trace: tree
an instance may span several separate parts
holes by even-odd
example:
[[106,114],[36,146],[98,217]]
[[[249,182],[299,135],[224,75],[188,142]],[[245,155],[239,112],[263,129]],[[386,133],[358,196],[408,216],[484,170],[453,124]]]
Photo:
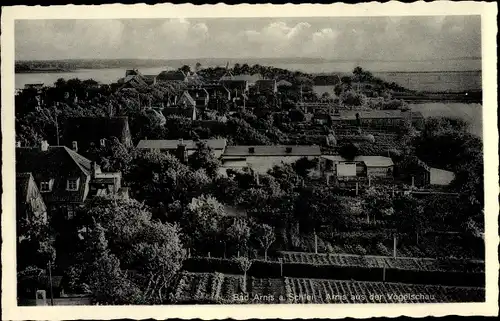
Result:
[[310,170],[316,167],[318,161],[320,160],[317,159],[313,160],[309,159],[306,157],[302,157],[293,164],[293,166],[298,175],[302,177],[306,177],[308,174],[309,170]]
[[195,72],[199,72],[200,71],[202,66],[200,62],[197,62],[195,66]]
[[401,195],[403,196],[396,197],[393,202],[395,216],[394,217],[397,233],[409,235],[415,234],[417,245],[419,241],[419,235],[426,232],[429,227],[430,223],[428,219],[425,215],[424,208],[420,202],[411,195]]
[[202,195],[202,196],[192,199],[185,210],[181,222],[181,226],[186,238],[185,241],[190,243],[195,249],[204,250],[216,244],[218,238],[221,234],[222,230],[222,219],[225,214],[223,206],[214,197]]
[[310,232],[314,230],[318,230],[324,226],[328,226],[334,229],[345,228],[345,220],[343,216],[344,207],[343,207],[341,199],[331,191],[318,187],[308,187],[302,189],[296,200],[295,213],[300,225],[301,230],[305,230],[306,232]]
[[241,219],[235,219],[228,229],[226,231],[227,238],[230,244],[235,244],[238,252],[245,252],[247,248],[247,244],[250,237],[250,228],[245,220]]
[[104,171],[114,172],[115,171],[119,171],[126,175],[130,168],[130,163],[132,162],[133,156],[130,150],[124,145],[115,137],[111,137],[111,139],[106,141],[105,146],[91,146],[88,151],[82,153],[82,155],[87,156],[91,159],[97,162]]
[[352,90],[348,90],[343,92],[340,96],[340,100],[344,103],[343,104],[350,106],[360,106],[364,105],[366,101],[366,97],[362,94],[356,92]]
[[205,143],[205,142],[201,141],[197,143],[197,149],[189,158],[188,164],[195,170],[204,169],[210,177],[215,177],[221,164],[219,159],[215,157],[213,150]]
[[359,148],[356,144],[352,143],[348,143],[341,146],[339,150],[339,154],[343,157],[349,160],[353,160],[355,157],[359,155]]
[[340,97],[341,93],[342,95],[343,89],[342,84],[337,84],[336,86],[335,84],[334,90],[334,94],[335,92],[336,97]]
[[173,277],[180,268],[185,255],[178,228],[174,225],[151,220],[152,215],[148,208],[134,200],[117,200],[112,202],[105,199],[96,198],[87,203],[75,217],[76,223],[76,233],[80,233],[81,241],[74,244],[74,264],[70,271],[76,272],[76,276],[81,282],[89,285],[96,299],[100,302],[106,304],[136,304],[140,303],[155,304],[166,302],[167,288],[171,283]]
[[384,190],[378,189],[371,187],[365,192],[363,199],[363,207],[367,215],[367,221],[370,222],[370,215],[374,221],[379,217],[387,216],[393,214],[392,201],[389,194]]
[[246,257],[241,256],[243,257],[238,257],[235,259],[239,266],[241,270],[244,274],[243,279],[243,283],[242,288],[244,293],[245,292],[247,291],[247,286],[246,288],[247,282],[247,272],[250,268],[252,264],[252,261]]
[[183,65],[183,66],[179,68],[179,70],[185,72],[183,73],[187,74],[191,72],[191,67],[187,65]]
[[267,261],[267,256],[268,250],[271,244],[275,241],[275,237],[274,228],[266,224],[262,224],[257,230],[257,239],[262,248],[263,248],[265,257],[265,261]]

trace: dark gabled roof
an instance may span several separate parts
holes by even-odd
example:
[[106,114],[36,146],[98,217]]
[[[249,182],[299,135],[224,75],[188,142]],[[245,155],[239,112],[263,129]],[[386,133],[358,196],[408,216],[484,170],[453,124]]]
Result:
[[79,191],[66,191],[67,178],[80,178],[89,176],[91,171],[91,161],[70,149],[64,146],[56,146],[47,148],[47,151],[42,151],[39,147],[33,148],[16,148],[16,172],[31,172],[38,187],[42,181],[54,180],[52,191],[43,193],[43,197],[46,202],[83,202],[85,199],[85,194],[86,182],[80,181]]
[[186,97],[186,98],[192,106],[195,106],[196,105],[196,101],[193,98],[188,91],[184,91],[181,97],[182,100],[182,97]]
[[311,145],[270,145],[262,146],[241,145],[237,146],[227,146],[225,151],[223,157],[237,157],[256,156],[321,156],[321,151],[319,146]]
[[67,119],[64,130],[64,144],[69,147],[70,147],[73,141],[77,141],[79,148],[87,148],[90,143],[96,143],[100,141],[100,139],[110,139],[115,136],[119,141],[123,143],[130,139],[129,125],[127,117],[73,117]]

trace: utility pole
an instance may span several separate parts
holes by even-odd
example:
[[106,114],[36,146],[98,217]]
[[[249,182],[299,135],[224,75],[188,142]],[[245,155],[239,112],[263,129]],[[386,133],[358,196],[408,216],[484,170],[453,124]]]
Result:
[[57,109],[54,105],[55,126],[56,124],[56,136],[57,146],[60,146],[59,141],[60,137],[59,139],[59,132],[57,116]]
[[51,263],[49,260],[48,264],[49,280],[50,291],[51,301],[51,306],[54,306],[53,293],[52,279],[51,270]]

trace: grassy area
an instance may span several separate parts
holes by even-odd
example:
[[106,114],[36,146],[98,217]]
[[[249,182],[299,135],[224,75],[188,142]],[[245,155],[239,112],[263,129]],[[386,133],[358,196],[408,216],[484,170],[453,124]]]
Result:
[[304,252],[282,252],[283,261],[287,263],[301,263],[320,264],[340,266],[369,267],[381,267],[403,269],[408,270],[431,271],[457,271],[484,272],[484,261],[473,262],[458,260],[445,260],[445,261],[429,259],[399,257],[395,258],[390,257],[370,256],[362,256],[339,254],[319,254]]
[[[418,245],[413,239],[400,237],[397,241],[397,256],[404,257],[449,258],[466,259],[484,259],[484,243],[480,240],[475,240],[459,235],[429,235],[420,237]],[[373,255],[390,256],[393,254],[393,239],[390,234],[383,231],[378,232],[362,231],[357,232],[348,232],[337,235],[323,235],[323,237],[318,237],[318,252],[322,253],[339,254]],[[289,245],[287,250],[305,252],[315,252],[315,241],[313,235],[303,235],[294,237],[293,243]]]

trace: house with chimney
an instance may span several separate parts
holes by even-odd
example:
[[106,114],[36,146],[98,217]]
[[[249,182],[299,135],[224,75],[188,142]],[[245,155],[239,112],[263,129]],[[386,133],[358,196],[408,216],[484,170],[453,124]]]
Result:
[[[136,148],[139,150],[152,152],[154,151],[163,152],[167,152],[175,155],[184,162],[187,162],[187,158],[191,155],[197,150],[198,146],[198,142],[193,140],[148,140],[146,139],[139,142]],[[227,139],[208,139],[206,140],[202,140],[213,152],[216,158],[220,158],[223,154],[226,148],[227,143]]]
[[128,117],[73,117],[68,118],[63,129],[63,145],[73,149],[77,152],[86,153],[91,146],[100,147],[104,147],[115,138],[127,148],[132,147],[132,139],[128,121]]
[[121,188],[121,173],[103,173],[99,166],[66,146],[51,146],[43,140],[40,147],[16,147],[16,173],[31,173],[50,214],[70,218],[74,215],[76,209],[84,204],[87,199],[97,196],[116,198],[128,198],[127,190]]
[[227,146],[221,157],[222,165],[220,170],[221,174],[226,174],[228,169],[240,169],[238,170],[250,169],[257,173],[265,173],[276,165],[287,164],[291,164],[302,158],[313,159],[321,157],[320,147],[315,145],[286,145],[246,146],[240,145],[238,146]]

